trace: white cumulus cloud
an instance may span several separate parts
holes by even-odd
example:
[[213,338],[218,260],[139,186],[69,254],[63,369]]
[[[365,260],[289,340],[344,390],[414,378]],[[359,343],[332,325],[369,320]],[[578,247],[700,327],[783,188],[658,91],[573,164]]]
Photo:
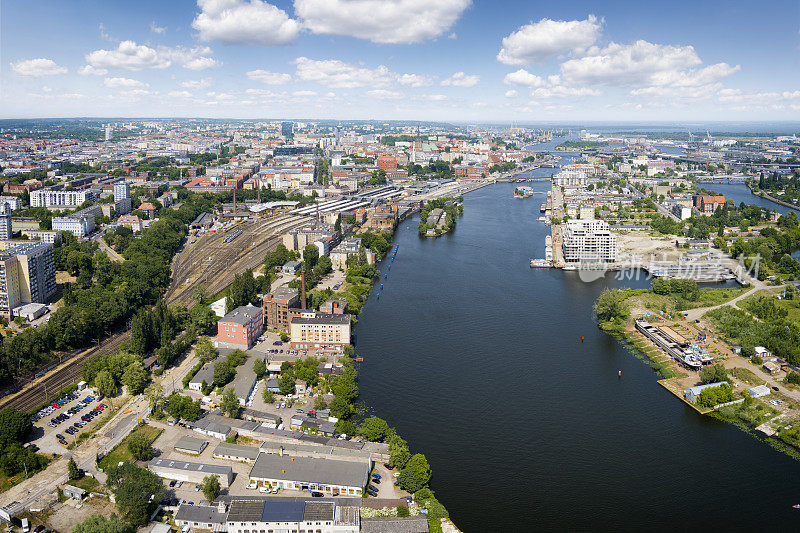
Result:
[[96,50],[84,56],[88,65],[95,69],[108,69],[115,68],[135,71],[149,69],[164,69],[175,64],[191,70],[203,70],[221,65],[211,56],[213,52],[209,47],[201,46],[192,48],[160,46],[156,48],[145,45],[140,45],[133,41],[127,40],[119,43],[117,49],[107,50]]
[[213,83],[213,79],[207,77],[196,80],[186,80],[179,83],[181,87],[189,89],[202,89],[210,87]]
[[585,20],[557,21],[546,18],[523,26],[503,39],[501,49],[497,56],[497,60],[507,65],[519,65],[535,62],[541,62],[552,56],[566,52],[581,53],[596,42],[600,35],[603,21],[590,14]]
[[369,40],[378,43],[408,44],[432,39],[448,31],[470,4],[470,0],[294,0],[295,13],[303,20],[303,26],[315,33],[348,36]]
[[399,99],[403,97],[401,93],[394,91],[383,89],[377,89],[375,90],[371,90],[366,92],[367,96],[378,99],[386,99],[384,100],[393,99]]
[[478,84],[480,80],[480,76],[476,75],[468,75],[463,72],[456,72],[451,76],[442,81],[440,85],[444,86],[473,87]]
[[386,67],[381,65],[374,69],[354,65],[338,60],[314,60],[304,57],[300,57],[295,60],[297,78],[304,81],[317,82],[332,88],[383,87],[396,83],[400,75],[391,71]]
[[580,98],[588,96],[597,96],[601,94],[599,90],[583,87],[579,87],[554,86],[552,87],[543,87],[535,89],[531,92],[531,97],[541,99],[564,98]]
[[516,71],[508,74],[504,77],[504,83],[510,85],[515,85],[531,87],[539,87],[545,85],[545,81],[540,77],[533,74],[524,69],[520,69]]
[[402,74],[398,79],[398,81],[401,85],[413,87],[422,87],[429,86],[433,84],[433,79],[429,76],[413,74]]
[[288,44],[296,38],[302,27],[297,20],[291,19],[285,11],[263,0],[198,0],[198,6],[201,10],[192,23],[192,27],[199,32],[199,39],[206,41],[214,40],[232,44],[260,45],[271,46]]
[[696,67],[702,63],[693,46],[676,46],[655,44],[640,40],[628,45],[613,43],[602,49],[596,48],[589,51],[588,55],[581,58],[568,60],[561,65],[561,78],[570,84],[586,84],[647,86],[654,85],[668,76],[675,76],[674,72]]
[[109,88],[144,88],[149,86],[148,84],[135,79],[119,77],[115,77],[111,78],[104,78],[104,85]]
[[150,31],[155,34],[162,35],[166,33],[166,27],[159,27],[153,20],[150,25]]
[[108,73],[107,69],[97,68],[91,65],[86,65],[79,69],[79,74],[84,75],[88,75],[103,76]]
[[505,97],[509,98],[513,98],[518,96],[518,91],[513,89],[511,90],[506,91],[505,96]]
[[14,73],[20,76],[39,77],[45,76],[58,75],[67,73],[67,68],[61,66],[50,59],[40,58],[24,60],[11,63],[11,68]]
[[249,71],[245,74],[249,79],[270,85],[279,85],[287,83],[292,79],[290,74],[272,72],[265,70],[259,69],[257,70]]

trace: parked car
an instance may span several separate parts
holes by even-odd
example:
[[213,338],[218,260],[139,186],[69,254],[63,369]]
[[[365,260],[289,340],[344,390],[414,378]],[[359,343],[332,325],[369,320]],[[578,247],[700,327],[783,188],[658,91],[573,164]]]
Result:
[[263,486],[259,488],[259,492],[262,493],[268,493],[269,491],[269,487],[265,486]]
[[169,487],[174,487],[176,484],[176,480],[171,480],[169,483]]
[[311,494],[312,497],[319,498],[324,497],[324,494],[321,492],[316,491],[312,491]]

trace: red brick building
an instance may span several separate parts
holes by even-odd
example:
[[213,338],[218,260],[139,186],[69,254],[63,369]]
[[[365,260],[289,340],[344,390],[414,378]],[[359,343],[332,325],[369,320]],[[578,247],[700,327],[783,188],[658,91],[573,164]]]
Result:
[[218,321],[217,347],[221,347],[247,349],[251,348],[263,330],[263,312],[261,308],[250,305],[240,307],[230,312]]
[[393,156],[377,156],[377,165],[379,169],[388,170],[397,170],[397,159]]

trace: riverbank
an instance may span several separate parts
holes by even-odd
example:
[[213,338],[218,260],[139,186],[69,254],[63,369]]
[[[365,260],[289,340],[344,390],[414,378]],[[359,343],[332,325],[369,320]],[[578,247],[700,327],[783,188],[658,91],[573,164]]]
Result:
[[[800,424],[800,387],[787,382],[783,370],[776,376],[765,370],[763,359],[755,355],[751,358],[742,356],[756,352],[742,343],[742,339],[731,340],[726,334],[726,325],[733,313],[741,323],[735,328],[742,329],[741,320],[754,320],[741,314],[737,307],[749,308],[747,302],[764,290],[760,287],[701,289],[688,299],[678,294],[654,294],[652,290],[618,291],[601,295],[596,304],[598,324],[601,329],[614,336],[639,357],[646,359],[659,378],[658,383],[688,406],[700,413],[734,425],[750,435],[758,435],[773,447],[800,460],[800,432],[794,428]],[[673,340],[710,359],[700,372],[682,365],[634,327],[634,318],[643,317],[653,326],[660,329]],[[732,397],[720,405],[702,404],[686,397],[686,390],[702,384],[727,380],[731,385]],[[692,313],[682,311],[692,308]]]
[[800,207],[796,205],[777,199],[773,197],[764,191],[755,186],[754,186],[752,182],[746,182],[747,185],[754,194],[760,197],[782,206],[787,207],[796,211],[800,211]]

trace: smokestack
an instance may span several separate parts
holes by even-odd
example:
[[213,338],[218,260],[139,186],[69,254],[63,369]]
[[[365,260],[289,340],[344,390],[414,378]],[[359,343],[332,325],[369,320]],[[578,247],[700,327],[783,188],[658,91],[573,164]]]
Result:
[[301,307],[304,311],[306,308],[306,288],[305,275],[305,271],[304,268],[301,272],[301,284],[302,290],[301,303]]

